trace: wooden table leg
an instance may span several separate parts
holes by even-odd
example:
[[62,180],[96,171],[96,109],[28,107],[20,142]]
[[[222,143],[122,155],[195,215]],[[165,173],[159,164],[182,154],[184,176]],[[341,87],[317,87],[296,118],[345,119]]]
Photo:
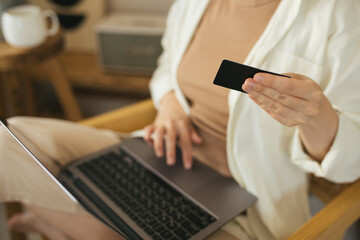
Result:
[[5,81],[2,73],[0,73],[0,115],[1,115],[5,117],[7,116],[6,111],[7,113],[7,105],[6,93],[4,89],[5,89],[4,82]]
[[23,81],[19,78],[18,71],[12,71],[7,73],[7,80],[9,81],[11,94],[10,92],[12,103],[11,101],[12,112],[12,116],[26,115],[27,111],[26,110],[26,105],[25,98],[24,85]]
[[11,85],[7,76],[8,74],[4,72],[2,72],[1,75],[1,101],[3,116],[7,118],[13,115],[12,110],[12,106]]
[[[37,114],[36,102],[35,98],[35,94],[34,83],[30,78],[28,75],[29,74],[21,74],[21,76],[20,76],[23,81],[24,86],[25,100],[27,108],[27,115],[32,116],[36,116]],[[22,73],[26,72],[24,71],[22,71]]]
[[49,74],[52,83],[65,113],[67,119],[74,121],[77,121],[83,118],[77,101],[70,85],[66,77],[60,61],[56,58],[52,58],[44,63]]
[[1,107],[5,117],[9,117],[19,115],[24,115],[25,111],[25,107],[23,99],[23,94],[20,92],[23,90],[20,82],[15,71],[10,71],[8,72],[4,72],[2,73],[1,84],[1,93],[2,97],[1,102],[2,107]]

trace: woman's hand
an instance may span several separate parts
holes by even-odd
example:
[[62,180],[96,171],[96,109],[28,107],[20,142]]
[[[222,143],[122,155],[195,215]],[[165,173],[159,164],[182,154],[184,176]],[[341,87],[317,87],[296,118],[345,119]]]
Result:
[[328,151],[336,135],[338,124],[338,117],[335,111],[317,83],[310,79],[302,75],[289,73],[290,78],[278,76],[272,74],[262,73],[258,73],[252,78],[247,79],[242,87],[248,94],[251,99],[268,113],[272,117],[281,123],[289,127],[296,126],[298,127],[303,144],[309,154],[314,158],[321,161]]
[[288,74],[291,78],[284,77],[263,73],[259,73],[255,75],[253,79],[250,78],[245,81],[243,88],[249,95],[250,98],[274,118],[281,123],[289,127],[306,124],[317,116],[320,110],[320,103],[322,95],[322,92],[319,86],[313,81],[304,76],[296,74]]
[[169,166],[175,164],[176,159],[176,147],[177,139],[179,139],[179,144],[182,151],[183,164],[186,169],[190,169],[192,165],[192,143],[200,144],[202,140],[191,125],[189,117],[184,112],[176,98],[173,91],[163,97],[161,101],[160,108],[154,123],[145,127],[145,132],[144,139],[148,142],[153,145],[157,157],[164,157],[164,142],[165,140],[166,156],[166,161]]

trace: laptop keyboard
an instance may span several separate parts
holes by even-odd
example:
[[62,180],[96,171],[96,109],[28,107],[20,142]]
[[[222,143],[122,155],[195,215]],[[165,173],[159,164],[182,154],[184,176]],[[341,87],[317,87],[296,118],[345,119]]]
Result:
[[118,153],[113,152],[83,163],[77,166],[80,171],[84,174],[106,195],[142,229],[155,240],[158,239],[174,240],[179,239],[189,239],[217,219],[168,184],[129,156],[121,151]]

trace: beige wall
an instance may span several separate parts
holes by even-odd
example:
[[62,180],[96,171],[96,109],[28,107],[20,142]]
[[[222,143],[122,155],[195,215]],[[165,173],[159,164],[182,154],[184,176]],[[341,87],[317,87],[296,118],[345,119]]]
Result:
[[109,12],[116,11],[139,12],[142,13],[155,13],[166,14],[169,8],[173,2],[175,0],[107,0],[107,9]]

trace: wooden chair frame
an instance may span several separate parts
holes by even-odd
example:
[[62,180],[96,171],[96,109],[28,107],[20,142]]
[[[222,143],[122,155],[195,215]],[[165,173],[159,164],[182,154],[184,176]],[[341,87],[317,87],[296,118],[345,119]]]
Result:
[[[336,197],[330,196],[328,193],[333,191],[329,188],[334,188],[335,184],[325,185],[316,184],[316,177],[310,184],[318,187],[310,187],[317,190],[312,192],[324,200],[326,195],[328,202],[325,207],[321,210],[287,239],[290,240],[308,240],[317,239],[321,240],[342,239],[347,229],[360,218],[360,180],[346,186],[346,189],[342,190]],[[151,100],[146,100],[120,109],[84,120],[79,123],[98,128],[102,128],[120,132],[130,132],[142,128],[148,124],[152,123],[156,115],[156,111]]]

